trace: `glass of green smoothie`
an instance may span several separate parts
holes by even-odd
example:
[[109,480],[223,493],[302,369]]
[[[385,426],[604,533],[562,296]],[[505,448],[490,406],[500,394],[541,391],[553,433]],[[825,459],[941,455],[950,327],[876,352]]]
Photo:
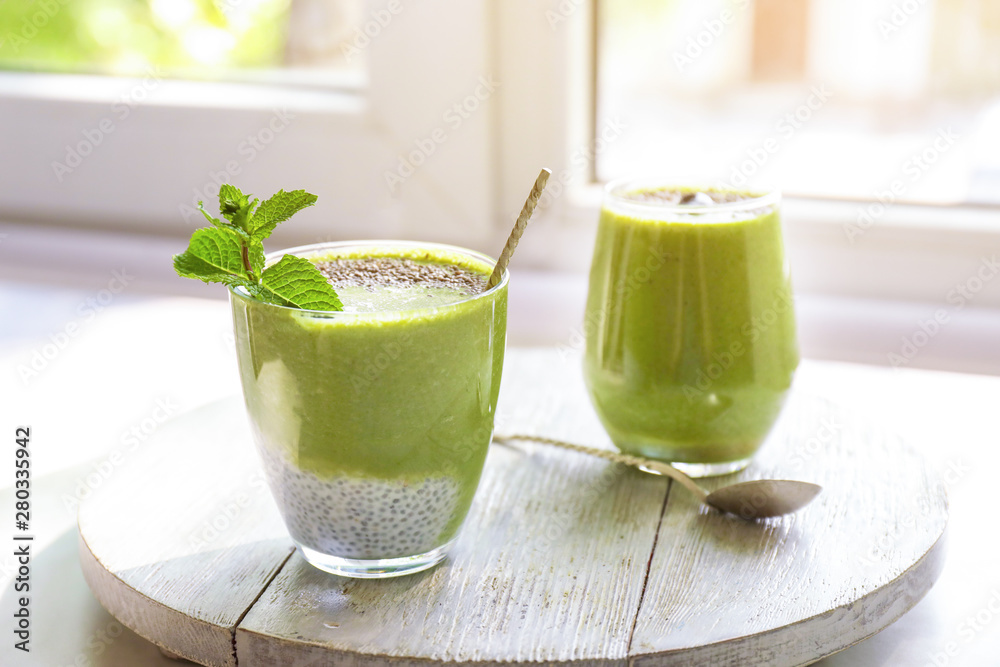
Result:
[[585,319],[584,377],[596,411],[615,445],[622,451],[669,462],[693,476],[726,474],[746,467],[779,416],[799,360],[791,286],[780,224],[780,192],[748,192],[718,188],[671,187],[659,182],[624,180],[607,185],[593,254]]
[[359,241],[305,246],[269,255],[270,263],[289,253],[311,260],[337,290],[344,312],[312,311],[274,305],[251,298],[240,288],[230,289],[240,376],[250,421],[269,485],[291,536],[307,561],[319,568],[343,576],[373,578],[396,576],[426,569],[443,559],[461,527],[476,491],[491,438],[505,348],[508,273],[496,286],[484,289],[494,262],[485,255],[452,246],[398,241]]

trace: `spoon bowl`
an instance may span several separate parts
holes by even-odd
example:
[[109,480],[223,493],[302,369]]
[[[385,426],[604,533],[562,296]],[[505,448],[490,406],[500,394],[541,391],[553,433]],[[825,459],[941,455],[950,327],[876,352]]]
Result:
[[705,504],[724,512],[736,515],[746,519],[753,519],[774,517],[795,512],[809,504],[823,489],[818,485],[806,482],[790,480],[755,480],[725,486],[710,493],[704,499]]

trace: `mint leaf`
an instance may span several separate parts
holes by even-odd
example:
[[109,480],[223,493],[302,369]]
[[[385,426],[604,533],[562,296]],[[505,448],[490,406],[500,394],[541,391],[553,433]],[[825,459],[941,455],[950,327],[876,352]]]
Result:
[[342,311],[343,306],[337,294],[319,270],[309,260],[292,255],[285,255],[277,262],[263,271],[260,295],[272,302],[304,309]]
[[220,185],[219,200],[220,213],[235,227],[244,231],[248,231],[247,226],[248,221],[258,201],[245,194],[238,188],[229,184]]
[[285,221],[297,212],[314,204],[317,200],[316,196],[301,190],[290,191],[278,190],[280,191],[261,204],[250,219],[247,230],[253,238],[262,240],[268,237],[279,223]]
[[198,201],[198,209],[209,222],[214,226],[231,232],[239,236],[241,240],[250,243],[251,239],[250,235],[243,229],[229,222],[211,216],[203,207],[203,202]]
[[213,227],[199,229],[194,232],[186,252],[174,256],[173,261],[175,269],[179,275],[208,282],[221,282],[228,285],[245,285],[251,282],[244,265],[242,248],[239,238],[228,230]]
[[247,251],[247,258],[249,262],[253,276],[260,276],[264,269],[265,261],[265,254],[262,242],[258,239],[249,239],[245,242],[248,244]]
[[222,215],[231,221],[233,213],[247,206],[249,202],[249,197],[243,193],[240,189],[230,184],[224,183],[220,186],[219,197],[219,207]]
[[219,227],[232,227],[228,223],[218,219],[212,216],[204,209],[203,202],[199,200],[198,205],[198,209],[208,221],[213,225]]
[[198,201],[198,207],[206,219],[216,227],[238,237],[241,253],[241,259],[244,269],[248,272],[247,276],[251,283],[257,283],[257,279],[264,267],[265,257],[261,242],[253,240],[245,229],[246,219],[256,200],[249,202],[246,197],[236,188],[224,183],[220,189],[220,212],[231,219],[242,223],[243,227],[233,223],[217,219],[210,215],[203,207],[203,202]]

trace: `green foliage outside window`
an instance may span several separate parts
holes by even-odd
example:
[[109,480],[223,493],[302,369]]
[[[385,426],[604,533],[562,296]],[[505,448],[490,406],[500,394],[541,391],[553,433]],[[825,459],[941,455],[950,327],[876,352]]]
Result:
[[215,69],[270,67],[282,65],[290,0],[1,0],[0,5],[0,69],[17,70],[136,74],[155,66],[171,71],[211,73]]

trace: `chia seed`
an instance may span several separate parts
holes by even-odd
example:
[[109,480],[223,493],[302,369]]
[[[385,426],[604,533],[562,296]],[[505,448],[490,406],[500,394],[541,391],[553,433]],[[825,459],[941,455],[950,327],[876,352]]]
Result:
[[756,199],[755,195],[729,191],[721,191],[712,189],[700,190],[686,190],[671,188],[662,188],[653,190],[642,190],[620,194],[622,198],[633,201],[651,203],[659,203],[671,205],[678,205],[687,203],[691,196],[699,192],[710,197],[715,204],[731,203]]
[[372,292],[381,287],[428,287],[449,289],[461,294],[469,295],[481,292],[485,289],[487,279],[484,275],[456,265],[415,261],[407,258],[379,257],[378,258],[338,259],[317,262],[316,266],[334,288],[351,286],[362,287]]

